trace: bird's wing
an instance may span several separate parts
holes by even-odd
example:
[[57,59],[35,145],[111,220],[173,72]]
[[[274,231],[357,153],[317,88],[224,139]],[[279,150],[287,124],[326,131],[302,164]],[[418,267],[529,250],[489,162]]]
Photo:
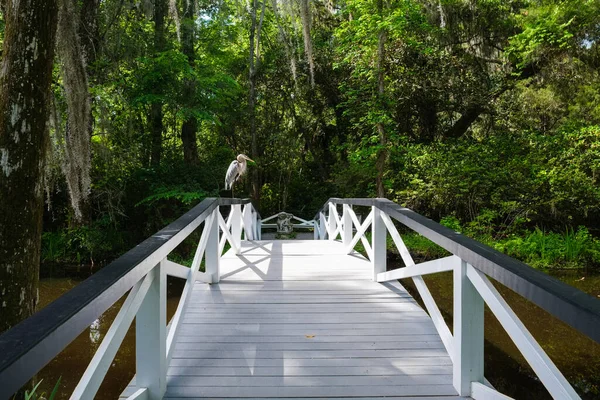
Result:
[[236,179],[238,174],[238,167],[237,169],[238,162],[239,161],[235,160],[233,161],[232,161],[228,168],[225,179],[225,190],[229,190],[232,186]]

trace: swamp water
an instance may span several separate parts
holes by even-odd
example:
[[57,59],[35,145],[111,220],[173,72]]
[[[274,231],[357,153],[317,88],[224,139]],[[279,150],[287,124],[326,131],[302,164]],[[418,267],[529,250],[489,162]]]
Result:
[[[56,400],[69,398],[106,334],[125,299],[126,294],[85,330],[56,357],[37,374],[37,380],[43,379],[38,392],[49,394],[60,377],[61,379],[60,388]],[[97,394],[96,399],[105,400],[118,399],[119,395],[133,378],[135,369],[135,319],[129,329],[115,357]],[[40,279],[40,308],[42,308],[77,285],[82,279],[56,278]],[[167,283],[167,320],[171,318],[176,311],[181,293],[185,282],[183,280],[169,277]]]
[[[582,335],[508,289],[497,285],[505,299],[551,358],[584,399],[600,399],[600,345]],[[486,307],[485,322],[485,375],[497,389],[517,399],[530,400],[551,398],[491,312]],[[43,379],[40,388],[48,394],[58,379],[62,376],[58,399],[68,399],[105,335],[125,298],[124,296],[87,329],[37,375],[37,379]],[[135,370],[135,326],[132,324],[101,386],[96,399],[116,399],[132,378]],[[452,273],[424,276],[429,288],[448,324],[452,327]],[[81,279],[57,278],[40,280],[40,308],[45,306],[78,284]],[[600,297],[600,275],[583,275],[579,272],[551,273],[555,277],[596,297]],[[168,285],[167,315],[169,320],[176,310],[184,281],[177,279],[169,278]],[[416,292],[411,281],[403,280],[402,284],[415,296]]]

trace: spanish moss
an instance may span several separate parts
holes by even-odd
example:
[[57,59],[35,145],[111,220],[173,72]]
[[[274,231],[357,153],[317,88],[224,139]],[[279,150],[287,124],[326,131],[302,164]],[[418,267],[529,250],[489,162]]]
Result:
[[88,130],[90,122],[90,102],[86,69],[78,34],[78,15],[75,10],[75,4],[73,0],[59,0],[59,21],[57,35],[57,46],[67,106],[68,117],[63,140],[58,142],[62,144],[62,152],[63,160],[62,167],[69,190],[72,208],[76,219],[80,221],[83,216],[83,207],[90,193],[91,181],[90,175],[91,161],[90,137]]

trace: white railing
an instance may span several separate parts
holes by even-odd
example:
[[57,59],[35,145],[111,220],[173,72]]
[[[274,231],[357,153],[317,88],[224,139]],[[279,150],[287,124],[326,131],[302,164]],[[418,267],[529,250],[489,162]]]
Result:
[[[292,220],[298,221],[292,224],[293,229],[313,229],[315,232],[315,239],[319,238],[317,237],[318,233],[316,229],[316,221],[310,221],[306,220],[294,215],[290,214]],[[280,212],[262,220],[259,226],[259,230],[265,229],[274,229],[278,228],[277,223],[266,223],[273,220],[279,217],[282,212]]]
[[[207,199],[191,211],[117,260],[37,314],[0,336],[3,348],[9,342],[17,343],[19,335],[30,326],[42,327],[40,343],[18,343],[22,348],[3,355],[0,365],[0,398],[8,397],[29,379],[93,321],[129,290],[128,296],[71,396],[71,399],[93,399],[97,392],[134,318],[136,322],[136,391],[128,399],[162,399],[166,389],[166,374],[180,325],[196,281],[216,283],[220,280],[220,258],[227,241],[236,254],[240,252],[242,233],[247,241],[257,237],[259,215],[248,200],[228,199]],[[168,260],[170,252],[203,223],[202,232],[191,266],[187,267]],[[166,304],[166,276],[181,278],[186,281],[176,312],[167,327]],[[74,311],[52,316],[52,310],[71,307]],[[227,220],[220,215],[224,208],[231,206]],[[67,337],[56,336],[63,330]],[[205,271],[199,271],[204,259]],[[81,304],[72,304],[76,298]],[[92,288],[98,293],[89,293]]]
[[[315,228],[319,239],[337,240],[338,236],[346,248],[346,253],[351,253],[360,239],[373,268],[373,281],[385,282],[406,278],[411,278],[453,363],[453,384],[459,395],[488,400],[511,399],[494,389],[484,377],[484,303],[488,306],[548,391],[556,399],[581,399],[505,301],[482,270],[528,298],[563,320],[566,309],[575,309],[580,315],[578,320],[566,321],[597,341],[599,324],[598,301],[589,295],[584,299],[588,304],[583,304],[579,309],[565,298],[564,293],[575,290],[557,281],[547,286],[548,276],[541,277],[528,266],[448,229],[409,210],[383,199],[330,199],[315,218]],[[451,256],[416,264],[410,254],[388,212],[393,214],[394,219],[422,234],[452,253]],[[441,313],[422,276],[445,271],[453,271],[454,290],[453,335],[444,320]],[[387,271],[386,260],[387,236],[388,232],[406,267]],[[370,213],[360,224],[352,206],[370,206]],[[514,274],[520,269],[522,281],[515,283]],[[582,318],[592,318],[596,329],[590,328],[590,321]],[[342,215],[338,214],[338,205],[342,205]],[[550,304],[547,299],[554,299],[557,304]],[[371,243],[367,234],[369,227],[371,232]]]

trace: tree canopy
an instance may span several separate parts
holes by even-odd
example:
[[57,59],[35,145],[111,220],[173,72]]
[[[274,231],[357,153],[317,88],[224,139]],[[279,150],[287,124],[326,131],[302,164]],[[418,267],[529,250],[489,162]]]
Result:
[[[225,171],[237,153],[246,153],[257,162],[235,192],[238,196],[250,196],[264,216],[284,209],[309,218],[329,196],[360,197],[383,196],[438,220],[452,221],[497,241],[536,231],[581,232],[593,242],[598,232],[600,217],[600,2],[593,0],[147,0],[59,0],[55,25],[57,34],[51,86],[44,116],[50,127],[42,154],[44,169],[37,184],[45,189],[42,260],[102,260],[112,257],[163,226],[205,196],[231,195],[223,191]],[[0,41],[3,45],[2,62],[9,63],[11,28],[11,9],[3,4],[0,16]],[[600,254],[589,254],[589,262],[597,266]],[[7,171],[6,159],[0,160],[3,171]]]

